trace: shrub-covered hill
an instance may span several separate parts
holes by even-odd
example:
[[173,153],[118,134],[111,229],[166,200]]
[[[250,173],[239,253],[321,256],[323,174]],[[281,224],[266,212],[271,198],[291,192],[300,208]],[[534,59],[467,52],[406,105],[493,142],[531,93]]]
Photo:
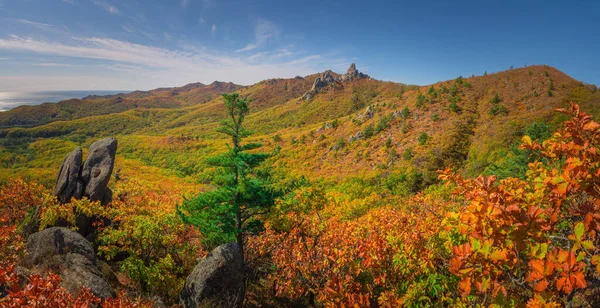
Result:
[[206,102],[222,94],[234,91],[242,86],[230,83],[216,81],[208,85],[200,83],[194,83],[174,88],[161,88],[149,91],[135,91],[130,93],[104,96],[89,96],[82,99],[73,99],[62,101],[58,103],[47,103],[31,106],[21,106],[0,114],[0,127],[29,126],[34,126],[61,120],[69,120],[98,115],[113,114],[136,108],[173,108]]
[[[532,123],[543,123],[552,132],[563,119],[552,110],[558,107],[566,107],[571,100],[595,116],[600,114],[600,95],[594,87],[583,84],[549,66],[530,66],[487,75],[467,78],[462,77],[421,87],[363,78],[330,84],[320,89],[317,95],[307,101],[301,98],[322,74],[286,79],[274,79],[237,89],[240,95],[253,98],[246,126],[253,132],[252,139],[263,142],[266,150],[281,148],[276,165],[293,174],[336,181],[347,181],[350,177],[380,181],[394,175],[406,183],[401,190],[417,190],[435,181],[436,171],[450,164],[470,174],[478,174],[505,161],[512,146]],[[214,131],[224,114],[220,96],[202,104],[196,97],[202,86],[175,95],[186,106],[175,108],[135,108],[123,112],[55,122],[30,128],[7,128],[0,130],[0,165],[4,179],[13,174],[42,174],[47,184],[52,182],[52,173],[43,170],[54,170],[66,153],[75,145],[88,145],[92,140],[106,136],[117,136],[120,141],[120,159],[129,165],[156,168],[167,176],[193,182],[209,172],[204,163],[204,157],[225,147],[223,137]],[[147,93],[130,93],[129,98],[142,97],[149,102],[167,96],[174,89],[158,89]],[[144,170],[137,167],[135,171],[122,168],[124,174]],[[92,100],[109,100],[115,98],[93,98]]]

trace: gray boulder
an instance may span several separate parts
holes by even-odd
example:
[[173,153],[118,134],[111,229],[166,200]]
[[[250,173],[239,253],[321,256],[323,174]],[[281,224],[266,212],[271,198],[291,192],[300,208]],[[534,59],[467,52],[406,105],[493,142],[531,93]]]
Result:
[[348,140],[348,142],[351,142],[362,139],[364,137],[364,133],[361,131],[360,131],[355,134],[356,135],[351,136]]
[[78,178],[82,161],[82,151],[81,147],[77,147],[77,148],[67,155],[63,161],[62,165],[60,169],[55,188],[53,194],[58,198],[60,202],[66,203],[70,201],[75,192]]
[[211,251],[194,269],[187,279],[183,289],[180,295],[180,303],[185,307],[241,307],[243,303],[244,285],[244,267],[243,260],[240,249],[236,243],[228,243],[220,246]]
[[78,233],[66,228],[58,227],[53,227],[33,234],[28,238],[26,248],[27,254],[24,260],[24,266],[32,271],[30,273],[42,274],[49,272],[54,272],[61,276],[62,280],[61,285],[70,292],[75,294],[83,287],[90,288],[93,294],[102,298],[106,298],[110,296],[114,296],[114,292],[102,273],[102,270],[96,256],[93,248],[89,242]]
[[117,138],[106,138],[95,142],[90,146],[87,158],[82,168],[81,179],[85,184],[84,195],[93,201],[102,201],[107,191],[107,186],[113,170],[117,146]]

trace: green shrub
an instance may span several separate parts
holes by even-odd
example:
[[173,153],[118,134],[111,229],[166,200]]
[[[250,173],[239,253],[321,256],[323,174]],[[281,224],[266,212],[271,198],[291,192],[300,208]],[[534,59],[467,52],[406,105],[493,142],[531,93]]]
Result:
[[404,160],[411,160],[414,155],[412,148],[406,148],[402,156]]
[[363,131],[365,138],[369,138],[373,136],[374,134],[374,129],[373,124],[369,124]]
[[427,102],[427,98],[421,93],[419,91],[416,102],[416,106],[420,108],[421,107]]
[[425,145],[427,142],[429,138],[429,135],[428,137],[427,133],[424,132],[420,134],[418,138],[419,145]]
[[400,113],[401,118],[406,119],[411,115],[410,111],[408,107],[405,107]]

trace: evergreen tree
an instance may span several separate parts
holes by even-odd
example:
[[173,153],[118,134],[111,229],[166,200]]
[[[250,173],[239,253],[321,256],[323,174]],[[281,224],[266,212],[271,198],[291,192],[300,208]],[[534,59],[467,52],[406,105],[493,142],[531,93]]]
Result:
[[231,144],[227,152],[219,154],[207,159],[208,164],[217,168],[217,173],[213,178],[212,184],[217,188],[200,194],[196,197],[183,202],[178,211],[184,221],[197,227],[203,235],[203,243],[207,249],[211,249],[221,244],[236,240],[244,256],[244,237],[248,234],[254,234],[262,230],[262,223],[260,217],[268,212],[278,194],[270,185],[270,172],[261,164],[271,155],[266,153],[259,153],[252,151],[263,145],[258,143],[252,143],[242,144],[243,139],[250,134],[242,125],[245,118],[249,112],[248,104],[250,100],[241,97],[236,93],[231,94],[223,94],[224,103],[227,115],[227,119],[223,121],[217,131],[225,134],[231,137]]

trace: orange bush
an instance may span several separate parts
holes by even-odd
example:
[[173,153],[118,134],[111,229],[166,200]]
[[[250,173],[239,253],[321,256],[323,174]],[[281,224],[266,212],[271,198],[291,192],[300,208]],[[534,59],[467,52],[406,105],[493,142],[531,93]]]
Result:
[[274,295],[297,299],[305,298],[328,307],[351,306],[369,307],[374,304],[385,307],[396,307],[400,305],[414,305],[427,302],[437,302],[447,304],[458,304],[453,300],[452,278],[444,267],[444,258],[448,253],[440,243],[441,223],[446,211],[443,204],[419,195],[406,203],[405,209],[388,206],[372,209],[359,218],[348,220],[344,217],[347,201],[337,202],[328,198],[324,206],[316,204],[324,201],[313,194],[299,193],[293,210],[287,214],[287,231],[278,231],[271,227],[260,237],[250,242],[250,253],[269,254],[275,269],[269,278],[274,282]]
[[541,151],[547,162],[530,163],[526,181],[510,178],[497,183],[494,176],[465,179],[449,170],[444,171],[439,178],[458,184],[457,194],[464,197],[464,205],[458,212],[448,214],[446,225],[456,236],[455,244],[452,248],[454,256],[450,263],[450,271],[460,278],[459,287],[463,296],[474,294],[487,295],[478,297],[483,304],[496,303],[502,304],[527,301],[533,306],[554,301],[561,304],[569,304],[578,290],[586,288],[590,281],[596,281],[600,270],[600,180],[599,125],[573,103],[569,111],[559,110],[574,116],[552,138],[541,144],[534,142],[527,136],[523,137],[523,148]]

